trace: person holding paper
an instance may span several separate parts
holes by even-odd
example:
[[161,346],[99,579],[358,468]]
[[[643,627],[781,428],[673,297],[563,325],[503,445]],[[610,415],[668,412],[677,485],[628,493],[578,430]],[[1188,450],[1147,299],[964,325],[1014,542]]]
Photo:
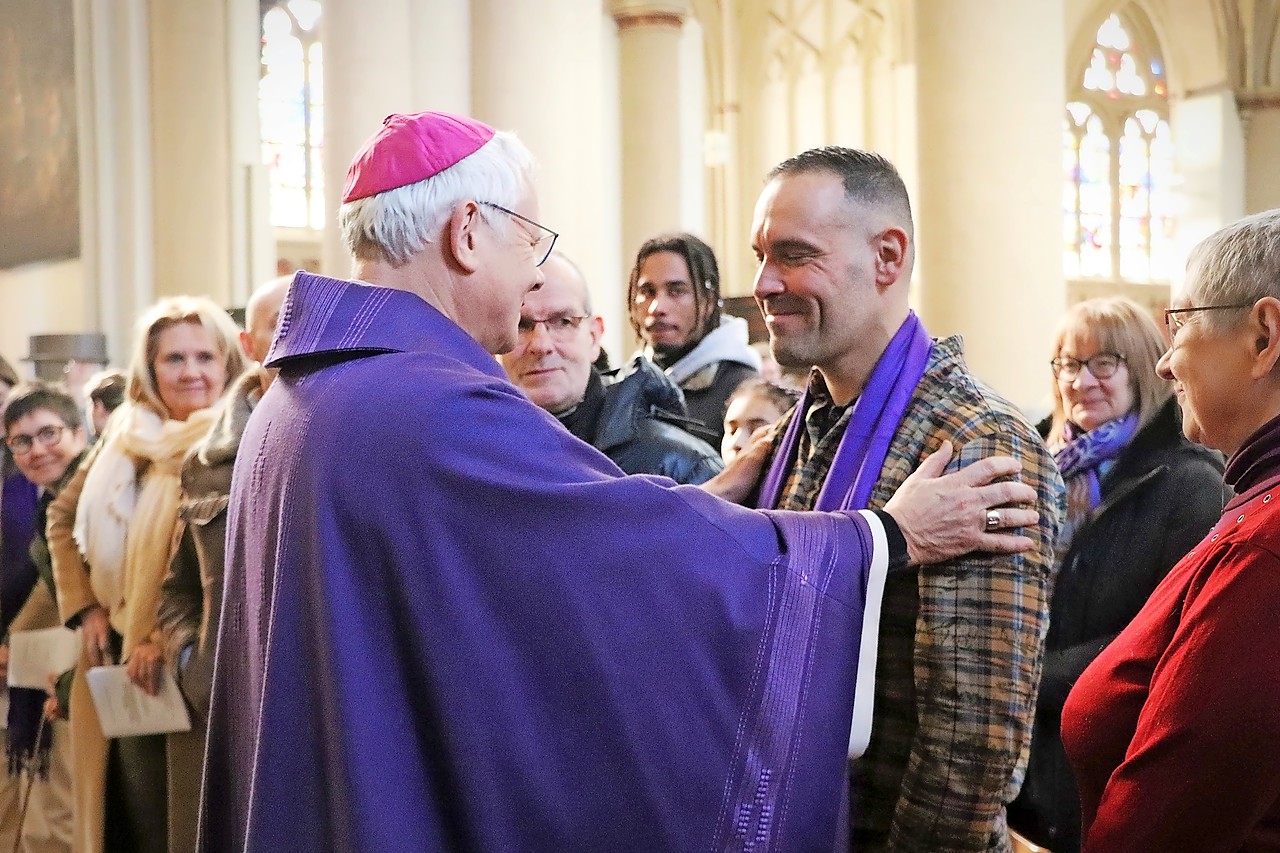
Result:
[[[44,528],[49,503],[74,472],[85,452],[87,437],[78,405],[68,393],[48,383],[34,382],[15,387],[4,403],[4,441],[19,471],[40,490],[34,531],[20,578],[5,577],[6,587],[12,579],[26,588],[26,600],[10,620],[6,613],[6,637],[19,632],[61,627]],[[24,765],[33,764],[38,773],[25,820],[19,820],[20,798],[0,797],[0,825],[17,829],[19,822],[24,842],[42,850],[70,850],[72,831],[71,743],[67,723],[57,719],[40,726],[47,692],[37,687],[10,688],[7,749],[9,783],[17,780]],[[3,786],[16,793],[17,785]]]
[[105,739],[85,677],[89,668],[119,661],[127,665],[133,682],[155,691],[163,663],[155,617],[161,582],[171,560],[178,525],[179,471],[183,458],[216,419],[215,404],[244,369],[244,358],[235,340],[239,331],[226,312],[207,299],[184,296],[165,298],[143,313],[138,324],[129,371],[128,402],[109,419],[107,428],[71,481],[50,507],[48,531],[61,617],[68,626],[82,628],[84,649],[72,687],[70,713],[75,760],[76,842],[77,851],[168,851],[168,830],[165,738],[158,735]]

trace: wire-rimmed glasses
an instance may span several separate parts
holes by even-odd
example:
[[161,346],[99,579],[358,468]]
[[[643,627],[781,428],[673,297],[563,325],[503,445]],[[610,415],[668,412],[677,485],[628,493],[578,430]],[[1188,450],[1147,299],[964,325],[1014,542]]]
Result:
[[551,253],[558,238],[558,233],[535,221],[502,206],[481,200],[480,204],[495,209],[531,226],[541,235],[531,242],[531,246],[535,249],[535,253],[542,251],[537,247],[544,241],[549,241],[545,250],[537,261],[535,266],[541,266],[547,259]]

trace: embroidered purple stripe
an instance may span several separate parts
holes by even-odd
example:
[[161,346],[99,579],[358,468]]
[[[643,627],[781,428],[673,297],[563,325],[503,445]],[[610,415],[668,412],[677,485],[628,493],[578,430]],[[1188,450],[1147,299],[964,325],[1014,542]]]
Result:
[[[795,754],[802,736],[802,723],[815,660],[816,642],[821,626],[824,600],[838,563],[864,566],[861,575],[849,585],[855,595],[864,599],[871,537],[864,518],[852,517],[864,554],[840,554],[838,545],[843,538],[835,531],[836,517],[774,515],[787,541],[788,550],[773,567],[774,581],[781,589],[771,588],[768,622],[757,651],[756,673],[764,678],[756,705],[744,711],[717,835],[715,848],[725,851],[765,851],[775,849],[773,844],[785,822]],[[861,608],[851,601],[854,621],[860,620]],[[857,624],[853,635],[860,634],[861,624]],[[856,643],[852,663],[856,666]]]
[[389,299],[393,291],[379,288],[370,288],[361,304],[356,310],[343,337],[339,340],[337,347],[341,349],[356,347],[362,340],[365,334],[383,307]]
[[[290,342],[289,350],[293,352],[305,351],[313,347],[319,340],[331,317],[335,312],[347,287],[341,282],[324,277],[300,273],[296,277],[289,296],[291,303],[294,299],[305,300],[307,307],[299,323],[295,320],[290,332],[302,338]],[[303,289],[307,291],[305,297],[293,291]]]
[[[905,413],[913,392],[924,374],[933,344],[915,313],[910,311],[878,361],[854,409],[815,506],[815,510],[864,509],[877,482],[891,443]],[[778,506],[788,469],[795,459],[799,436],[810,401],[810,393],[806,391],[794,413],[762,485],[758,505],[761,509]]]

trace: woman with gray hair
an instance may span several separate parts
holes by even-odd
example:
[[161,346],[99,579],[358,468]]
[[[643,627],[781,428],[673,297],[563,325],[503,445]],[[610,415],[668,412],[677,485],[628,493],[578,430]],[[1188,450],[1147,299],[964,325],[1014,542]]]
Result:
[[1157,364],[1160,376],[1173,382],[1187,437],[1228,456],[1225,480],[1237,493],[1214,528],[1176,564],[1134,619],[1079,678],[1063,709],[1062,738],[1079,786],[1084,851],[1210,851],[1275,850],[1280,839],[1280,757],[1273,745],[1280,740],[1280,606],[1280,366],[1280,210],[1272,210],[1227,226],[1198,245],[1188,261],[1186,293],[1165,313],[1173,344]]
[[205,298],[181,296],[164,299],[145,312],[138,322],[128,376],[127,402],[110,419],[105,433],[49,509],[48,537],[61,616],[69,626],[82,628],[84,646],[71,690],[70,711],[74,760],[75,850],[161,851],[194,847],[194,808],[168,815],[165,765],[165,738],[160,735],[104,739],[85,675],[90,666],[125,662],[130,679],[149,693],[157,692],[163,663],[156,622],[160,587],[176,546],[180,492],[179,467],[188,450],[207,432],[216,415],[211,409],[246,365],[237,341],[238,329],[224,310]]

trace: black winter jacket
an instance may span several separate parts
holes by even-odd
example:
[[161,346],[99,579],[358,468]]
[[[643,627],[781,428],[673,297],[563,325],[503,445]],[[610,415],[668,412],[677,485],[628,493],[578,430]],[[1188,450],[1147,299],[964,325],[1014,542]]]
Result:
[[612,384],[603,385],[600,375],[593,369],[586,398],[574,412],[560,418],[573,434],[596,447],[628,474],[660,474],[681,483],[701,484],[723,469],[723,463],[717,450],[685,430],[697,426],[685,417],[685,403],[681,390],[653,363],[641,357],[633,359],[630,373]]

